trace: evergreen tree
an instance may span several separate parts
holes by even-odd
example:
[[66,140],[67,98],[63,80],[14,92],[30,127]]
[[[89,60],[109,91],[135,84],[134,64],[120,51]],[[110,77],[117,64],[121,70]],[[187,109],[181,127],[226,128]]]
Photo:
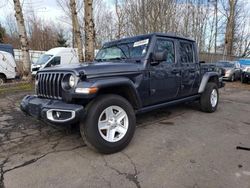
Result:
[[57,35],[57,42],[58,46],[63,47],[67,47],[68,45],[67,46],[67,41],[64,37],[64,34],[62,30],[60,30]]

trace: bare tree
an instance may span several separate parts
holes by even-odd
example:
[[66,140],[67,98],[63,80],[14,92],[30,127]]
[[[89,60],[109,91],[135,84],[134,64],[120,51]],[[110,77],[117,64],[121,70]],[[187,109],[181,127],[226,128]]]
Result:
[[25,27],[23,14],[22,12],[22,8],[19,0],[13,0],[14,4],[15,15],[17,23],[17,27],[18,29],[21,46],[22,53],[23,67],[23,76],[26,77],[30,78],[31,77],[30,68],[31,64],[30,63],[29,49],[28,44],[28,40],[26,31]]
[[238,0],[228,0],[229,6],[229,10],[226,12],[228,12],[227,17],[226,31],[225,36],[225,46],[226,54],[229,55],[233,55],[233,44],[235,35],[236,17],[236,11]]
[[119,39],[125,34],[124,27],[125,29],[125,15],[123,10],[120,4],[119,0],[115,0],[115,11],[117,19],[117,24],[116,22],[117,28],[116,38]]
[[93,0],[84,0],[84,11],[85,33],[85,61],[91,61],[94,59],[94,55],[95,33],[93,17]]
[[73,30],[74,34],[73,34],[76,38],[76,42],[78,50],[79,61],[82,62],[84,61],[83,51],[82,44],[81,33],[79,24],[77,16],[76,5],[76,1],[74,0],[70,0],[70,4],[71,12],[72,22]]

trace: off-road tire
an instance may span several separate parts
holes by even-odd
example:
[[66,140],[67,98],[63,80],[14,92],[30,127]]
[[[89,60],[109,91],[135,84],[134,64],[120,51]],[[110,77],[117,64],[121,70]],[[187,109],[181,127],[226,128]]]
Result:
[[[200,100],[200,107],[203,112],[206,112],[211,113],[216,111],[219,101],[219,96],[218,87],[216,83],[212,82],[208,82],[206,86],[205,90],[202,94]],[[213,108],[211,101],[211,97],[212,91],[215,89],[217,93],[217,102],[215,106]]]
[[[133,108],[129,102],[124,98],[118,95],[106,94],[108,95],[103,95],[98,97],[87,106],[87,113],[84,119],[80,124],[80,130],[82,137],[84,141],[90,148],[102,153],[108,154],[117,152],[125,148],[129,143],[133,137],[135,131],[136,123],[135,113]],[[128,123],[129,121],[128,129],[126,133],[122,139],[116,142],[109,142],[102,138],[99,132],[98,127],[98,121],[99,117],[105,108],[114,105],[121,107],[126,113],[128,117]]]

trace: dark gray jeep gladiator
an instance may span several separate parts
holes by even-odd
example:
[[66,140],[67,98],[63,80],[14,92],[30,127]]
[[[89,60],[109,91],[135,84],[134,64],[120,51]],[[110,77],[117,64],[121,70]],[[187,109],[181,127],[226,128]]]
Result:
[[79,123],[81,135],[87,144],[98,151],[104,153],[113,153],[121,150],[127,146],[133,137],[136,125],[136,114],[141,113],[179,103],[194,101],[199,101],[201,110],[207,112],[212,112],[216,111],[219,100],[219,95],[218,88],[225,86],[221,78],[214,65],[201,64],[198,59],[196,42],[190,39],[163,33],[154,33],[127,38],[105,43],[96,56],[95,62],[63,66],[57,66],[44,69],[38,72],[35,79],[36,94],[31,96],[26,96],[21,103],[21,109],[28,114],[51,123],[60,124],[72,124]]

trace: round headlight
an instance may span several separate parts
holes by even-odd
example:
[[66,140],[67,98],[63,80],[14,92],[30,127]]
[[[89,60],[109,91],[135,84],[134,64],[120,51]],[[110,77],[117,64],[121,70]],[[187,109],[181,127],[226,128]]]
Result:
[[75,75],[69,73],[69,74],[64,75],[64,76],[61,83],[63,89],[65,90],[69,90],[75,87],[76,85],[77,79]]
[[72,89],[75,85],[75,78],[72,74],[69,78],[69,85]]

